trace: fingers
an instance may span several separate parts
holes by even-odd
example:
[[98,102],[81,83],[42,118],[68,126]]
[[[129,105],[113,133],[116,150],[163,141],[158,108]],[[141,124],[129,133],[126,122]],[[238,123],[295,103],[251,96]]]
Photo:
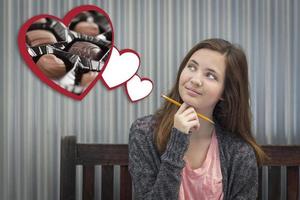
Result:
[[179,114],[180,114],[188,108],[188,104],[187,104],[184,102],[180,107],[177,112]]
[[189,107],[189,105],[185,103],[183,103],[180,107],[176,113],[174,117],[174,127],[181,131],[185,133],[189,133],[192,130],[197,130],[200,126],[199,120],[196,112],[194,108],[193,107]]
[[196,130],[200,127],[200,124],[198,119],[196,120],[195,120],[187,122],[188,125],[192,128]]
[[194,108],[193,107],[189,107],[184,111],[183,110],[182,115],[187,116],[193,113],[196,114],[196,112]]
[[196,112],[194,108],[193,107],[189,107],[189,105],[184,102],[180,107],[176,114],[184,117],[188,119],[189,119],[189,121],[193,119],[198,119],[197,113]]

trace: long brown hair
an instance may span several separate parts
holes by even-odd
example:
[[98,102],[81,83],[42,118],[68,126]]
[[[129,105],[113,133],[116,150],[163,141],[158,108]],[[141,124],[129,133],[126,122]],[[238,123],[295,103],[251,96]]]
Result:
[[[178,71],[175,85],[173,87],[169,93],[168,96],[182,103],[183,101],[180,96],[178,91],[180,75],[193,53],[200,49],[209,49],[220,53],[225,56],[225,62],[226,66],[225,75],[224,90],[222,98],[225,99],[219,101],[214,108],[213,117],[216,122],[221,126],[221,128],[231,133],[240,135],[243,139],[253,147],[259,164],[267,157],[252,135],[251,124],[250,96],[249,92],[248,69],[247,59],[242,49],[222,39],[208,39],[196,44],[187,54],[181,63]],[[160,153],[164,152],[168,141],[173,124],[174,116],[178,108],[169,102],[165,101],[161,108],[157,110],[155,114],[157,121],[157,125],[155,131],[155,143]]]

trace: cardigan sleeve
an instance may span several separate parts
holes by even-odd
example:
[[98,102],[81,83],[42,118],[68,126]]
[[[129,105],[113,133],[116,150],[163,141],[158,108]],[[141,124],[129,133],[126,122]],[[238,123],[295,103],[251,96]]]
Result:
[[246,144],[243,145],[243,146],[239,148],[238,152],[236,152],[233,162],[232,175],[233,180],[232,183],[232,188],[230,194],[230,199],[241,200],[253,200],[257,199],[258,191],[258,167],[256,157],[254,151],[250,145]]
[[148,200],[153,199],[158,200],[169,199],[171,200],[178,199],[178,194],[181,181],[181,172],[184,166],[183,157],[188,145],[188,135],[183,133],[172,127],[170,138],[165,151],[160,158],[161,162],[158,168],[153,157],[158,156],[155,150],[153,142],[150,138],[153,134],[146,133],[150,130],[145,126],[141,125],[138,119],[131,127],[129,135],[129,171],[132,178],[134,189],[134,198],[137,199]]

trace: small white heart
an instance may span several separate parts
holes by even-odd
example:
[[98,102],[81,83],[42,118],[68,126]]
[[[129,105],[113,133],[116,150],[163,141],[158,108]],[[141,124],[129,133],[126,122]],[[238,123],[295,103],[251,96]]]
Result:
[[114,88],[124,83],[134,76],[134,75],[137,71],[139,67],[139,63],[140,63],[138,55],[133,51],[129,49],[126,49],[119,52],[117,48],[113,47],[112,51],[111,56],[107,65],[102,74],[102,77],[105,83],[104,84],[110,89]]
[[150,79],[144,78],[141,79],[139,76],[135,75],[126,83],[126,87],[127,93],[130,99],[134,102],[142,99],[148,96],[151,92],[153,88],[153,85]]

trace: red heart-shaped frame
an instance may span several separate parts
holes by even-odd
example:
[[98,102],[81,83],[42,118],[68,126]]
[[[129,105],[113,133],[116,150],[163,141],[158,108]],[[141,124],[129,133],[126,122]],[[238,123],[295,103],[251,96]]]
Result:
[[110,58],[112,50],[110,50],[107,60],[101,71],[98,75],[83,92],[79,95],[73,93],[66,90],[55,83],[47,77],[44,74],[37,66],[34,62],[32,58],[27,51],[26,42],[26,33],[31,24],[37,20],[41,18],[45,18],[45,17],[54,19],[63,23],[67,26],[75,16],[81,12],[86,11],[92,11],[90,10],[96,11],[104,15],[108,20],[112,28],[112,47],[114,44],[114,32],[111,20],[106,12],[100,8],[92,5],[84,5],[75,8],[69,11],[61,21],[61,19],[51,15],[45,14],[38,15],[33,17],[23,24],[19,32],[18,37],[18,44],[20,52],[23,58],[31,70],[45,83],[51,87],[55,90],[67,96],[77,100],[82,100],[88,93],[93,87],[100,78]]

